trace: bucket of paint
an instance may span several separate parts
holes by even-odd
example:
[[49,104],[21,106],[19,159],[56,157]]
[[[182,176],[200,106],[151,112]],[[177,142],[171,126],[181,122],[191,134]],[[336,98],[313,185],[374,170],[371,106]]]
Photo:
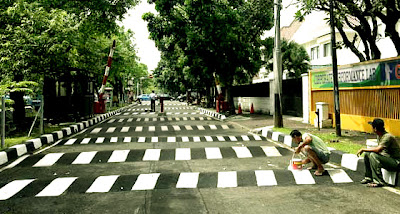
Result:
[[293,154],[292,159],[291,158],[289,168],[295,170],[302,170],[302,159],[300,157],[296,157],[299,155]]

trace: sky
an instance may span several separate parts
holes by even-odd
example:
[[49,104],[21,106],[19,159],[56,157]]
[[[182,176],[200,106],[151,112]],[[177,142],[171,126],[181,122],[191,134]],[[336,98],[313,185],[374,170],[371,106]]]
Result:
[[[140,4],[128,11],[128,13],[125,17],[121,24],[127,29],[131,29],[135,34],[135,41],[137,49],[137,54],[140,58],[140,62],[146,64],[150,73],[157,67],[157,64],[160,60],[160,53],[155,46],[155,42],[149,39],[149,33],[147,29],[147,23],[141,18],[144,13],[148,12],[157,13],[154,7],[154,4],[148,4],[146,0],[142,0]],[[283,7],[281,13],[281,27],[288,26],[290,25],[294,18],[293,17],[297,9],[293,4],[297,0],[283,0],[282,3]],[[274,27],[270,31],[265,34],[265,36],[274,36]]]
[[140,62],[147,65],[150,73],[157,67],[157,64],[160,60],[160,53],[155,46],[155,42],[149,39],[149,33],[147,29],[147,23],[141,18],[144,13],[148,12],[157,13],[154,7],[154,4],[151,5],[147,3],[147,0],[142,0],[140,4],[133,8],[134,9],[129,10],[127,15],[125,15],[125,19],[122,21],[122,25],[127,29],[131,29],[135,34],[135,41],[137,50],[137,54],[140,58]]

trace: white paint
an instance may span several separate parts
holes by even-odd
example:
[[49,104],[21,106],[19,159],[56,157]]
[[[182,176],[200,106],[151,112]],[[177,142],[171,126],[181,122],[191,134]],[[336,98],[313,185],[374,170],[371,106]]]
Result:
[[95,134],[98,133],[103,129],[101,128],[95,128],[90,132]]
[[96,193],[105,192],[109,192],[115,182],[119,176],[120,175],[111,175],[109,176],[101,176],[97,178],[96,179],[89,188],[86,192],[87,193],[91,193],[98,192]]
[[39,193],[35,196],[37,197],[56,196],[58,196],[62,194],[77,178],[78,177],[65,177],[63,178],[58,178],[54,180]]
[[213,130],[217,130],[217,129],[216,125],[209,125],[210,129]]
[[196,142],[201,142],[201,141],[200,137],[196,136],[194,138],[193,136],[193,141]]
[[349,183],[353,182],[353,181],[343,169],[329,169],[327,170],[331,178],[334,183]]
[[241,136],[243,141],[250,141],[249,137],[247,135],[243,135]]
[[222,159],[222,155],[220,149],[221,148],[215,147],[207,147],[205,148],[206,158],[209,159]]
[[354,154],[343,154],[342,157],[341,162],[341,166],[344,167],[345,167],[354,171],[357,171],[357,167],[359,158]]
[[227,125],[221,125],[221,126],[224,130],[229,129],[229,126]]
[[69,139],[64,145],[73,145],[76,141],[78,139],[74,138],[71,138],[73,139]]
[[235,152],[238,158],[251,158],[252,156],[252,155],[250,151],[247,147],[241,147],[233,146],[232,148]]
[[175,151],[175,160],[191,160],[191,149],[189,148],[177,148]]
[[161,131],[168,131],[168,127],[166,126],[161,126]]
[[26,144],[19,144],[15,145],[9,148],[15,148],[17,152],[17,156],[20,156],[27,153],[27,149],[25,145]]
[[143,131],[143,127],[142,126],[138,126],[135,128],[135,132],[142,132]]
[[2,187],[0,190],[0,200],[6,200],[10,198],[20,191],[36,179],[26,179],[24,180],[15,180]]
[[125,119],[121,119],[117,122],[123,122],[124,120]]
[[238,141],[236,137],[234,136],[229,136],[229,139],[232,141]]
[[260,146],[266,155],[266,156],[271,157],[275,157],[282,156],[277,148],[273,146]]
[[225,141],[225,138],[222,136],[217,136],[218,141]]
[[110,142],[112,143],[116,143],[118,141],[118,137],[111,137]]
[[96,151],[93,151],[89,152],[81,152],[77,157],[72,163],[73,164],[89,164],[97,153]]
[[149,131],[155,131],[155,126],[149,126]]
[[202,121],[204,120],[204,117],[199,117],[199,120]]
[[54,165],[64,154],[65,153],[51,153],[46,155],[35,164],[34,163],[33,167],[46,167]]
[[183,137],[182,138],[182,142],[189,142],[189,138],[185,136]]
[[206,141],[209,142],[213,142],[213,140],[211,136],[205,136]]
[[291,170],[292,173],[295,179],[297,185],[298,184],[315,184],[315,181],[311,174],[309,170]]
[[282,133],[278,132],[273,132],[272,134],[272,138],[270,138],[274,141],[278,141],[279,137],[279,135]]
[[226,171],[222,172],[218,172],[218,180],[217,187],[220,188],[237,187],[237,172],[235,171]]
[[103,143],[105,139],[105,137],[98,137],[95,142],[96,143]]
[[143,143],[145,142],[146,138],[147,137],[139,137],[138,140],[138,142]]
[[135,183],[132,188],[132,190],[150,190],[154,189],[160,174],[161,173],[153,173],[149,174],[140,174],[137,179]]
[[116,162],[125,162],[130,151],[131,150],[114,150],[111,155],[107,162],[109,163]]
[[122,127],[121,132],[128,132],[130,128],[131,127]]
[[258,187],[259,186],[273,186],[277,185],[277,183],[275,175],[273,171],[274,170],[255,170],[256,179]]
[[176,187],[177,188],[196,188],[198,183],[199,176],[199,172],[182,172],[179,177],[178,180]]
[[124,142],[131,142],[131,137],[124,137],[123,143]]
[[152,143],[157,142],[159,141],[159,138],[157,137],[151,137],[151,142],[154,142]]
[[175,131],[181,131],[181,128],[179,126],[175,125],[173,127]]
[[88,144],[90,140],[90,138],[84,138],[81,143],[82,144]]
[[254,140],[261,141],[262,140],[260,136],[256,135],[254,135],[252,136],[256,139]]
[[167,142],[176,142],[176,137],[167,137]]
[[160,118],[160,121],[165,121],[165,118]]
[[198,130],[205,130],[204,126],[200,125],[197,125]]
[[6,152],[2,151],[0,151],[0,165],[4,164],[4,163],[8,162],[8,157]]
[[161,149],[146,149],[143,159],[143,161],[158,161],[160,157],[160,155]]
[[106,123],[111,123],[115,122],[115,119],[111,119]]
[[185,129],[188,130],[193,130],[193,128],[189,125],[185,125]]

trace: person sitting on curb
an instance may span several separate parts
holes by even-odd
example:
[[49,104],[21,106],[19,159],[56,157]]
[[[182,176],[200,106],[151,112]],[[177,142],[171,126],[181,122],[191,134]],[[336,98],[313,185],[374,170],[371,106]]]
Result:
[[294,142],[298,144],[298,146],[295,151],[296,155],[301,152],[306,155],[306,159],[302,160],[302,164],[307,164],[312,162],[313,166],[307,169],[316,169],[314,174],[317,176],[321,176],[325,172],[323,165],[329,161],[330,156],[330,152],[323,140],[318,137],[308,133],[301,134],[298,130],[293,130],[290,134]]
[[367,123],[371,124],[374,131],[377,135],[378,146],[370,148],[362,148],[357,152],[357,156],[359,156],[363,153],[365,153],[364,157],[365,171],[365,178],[360,182],[363,184],[367,184],[368,187],[381,187],[388,184],[384,181],[381,169],[383,168],[389,171],[395,171],[399,170],[400,164],[400,149],[399,145],[393,135],[385,131],[384,122],[382,119],[376,118],[371,122]]

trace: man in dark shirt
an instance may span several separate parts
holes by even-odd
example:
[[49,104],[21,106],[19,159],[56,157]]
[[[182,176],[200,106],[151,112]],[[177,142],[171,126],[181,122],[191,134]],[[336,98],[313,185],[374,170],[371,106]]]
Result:
[[383,180],[381,169],[383,168],[389,171],[395,171],[399,170],[400,158],[400,148],[393,135],[387,132],[384,127],[384,120],[377,118],[368,123],[372,125],[374,131],[377,135],[378,145],[377,147],[360,149],[357,154],[358,156],[365,152],[364,160],[365,166],[365,178],[360,183],[366,184],[370,187],[380,187],[388,184]]

